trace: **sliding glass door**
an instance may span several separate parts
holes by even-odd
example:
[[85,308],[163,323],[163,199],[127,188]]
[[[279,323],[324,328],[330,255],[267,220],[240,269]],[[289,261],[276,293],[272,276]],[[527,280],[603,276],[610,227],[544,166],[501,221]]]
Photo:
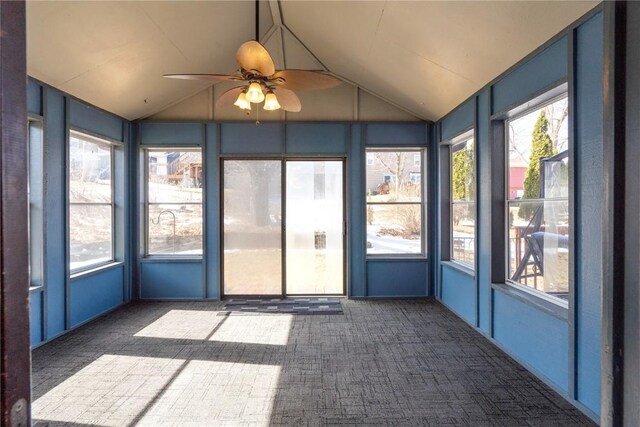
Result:
[[286,165],[286,288],[287,294],[343,294],[343,276],[344,266],[343,249],[344,245],[343,228],[343,161],[306,160],[304,161],[288,161]]
[[223,295],[309,295],[344,294],[344,217],[343,160],[242,160],[223,160]]
[[224,171],[223,182],[223,267],[224,295],[280,295],[282,291],[282,189],[281,168],[282,162],[278,160],[225,160],[223,167]]

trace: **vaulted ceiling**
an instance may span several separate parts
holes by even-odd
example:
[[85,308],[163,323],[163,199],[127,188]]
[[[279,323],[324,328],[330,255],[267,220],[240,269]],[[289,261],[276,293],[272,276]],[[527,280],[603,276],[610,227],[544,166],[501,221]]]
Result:
[[[423,119],[437,120],[483,86],[596,5],[593,1],[434,2],[430,1],[261,1],[260,38],[272,54],[277,67],[320,69],[324,67],[341,78]],[[211,83],[194,81],[178,81],[161,78],[164,73],[231,73],[236,70],[235,51],[242,42],[254,38],[254,1],[76,2],[31,2],[27,4],[27,63],[29,75],[97,106],[130,119],[147,117],[206,88]]]

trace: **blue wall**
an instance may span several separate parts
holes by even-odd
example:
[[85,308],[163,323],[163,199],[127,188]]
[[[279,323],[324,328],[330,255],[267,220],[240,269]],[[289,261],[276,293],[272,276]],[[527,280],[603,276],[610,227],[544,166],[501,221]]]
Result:
[[443,303],[463,318],[469,323],[476,324],[476,301],[475,294],[476,282],[474,277],[460,269],[452,268],[449,264],[441,263],[441,283],[440,298]]
[[190,262],[144,261],[140,267],[140,297],[143,299],[199,299],[206,298],[205,294],[204,283],[203,269],[201,261]]
[[[203,147],[205,160],[205,249],[203,258],[178,261],[151,257],[147,258],[138,250],[137,257],[139,287],[136,295],[144,299],[219,299],[221,289],[220,266],[220,158],[224,156],[261,156],[274,157],[325,156],[346,158],[348,269],[348,295],[356,297],[409,296],[429,296],[428,258],[398,259],[366,258],[365,151],[366,146],[411,147],[427,147],[428,124],[422,123],[267,123],[257,126],[252,123],[185,123],[141,122],[138,126],[139,132],[137,140],[139,147],[171,146],[176,147],[182,146]],[[134,222],[143,229],[142,219],[138,218]],[[384,280],[392,276],[393,280]]]
[[[439,262],[440,279],[438,297],[442,302],[593,418],[598,419],[600,388],[600,289],[602,277],[601,267],[602,145],[602,99],[603,23],[600,8],[589,15],[462,104],[435,125],[439,140],[443,143],[473,127],[476,141],[477,229],[477,263],[475,272],[461,268],[450,262]],[[573,126],[575,179],[574,186],[574,283],[569,309],[549,308],[549,303],[512,292],[509,285],[491,283],[491,258],[504,255],[491,252],[492,211],[491,176],[492,166],[490,133],[491,115],[501,116],[520,105],[533,100],[544,92],[562,84],[569,84],[570,122]],[[440,143],[434,141],[430,150],[435,151]]]
[[74,129],[127,144],[130,136],[130,123],[123,119],[93,107],[30,78],[28,85],[28,111],[31,118],[42,122],[44,129],[44,195],[44,231],[45,265],[43,286],[31,289],[31,344],[36,346],[48,341],[85,322],[123,304],[129,297],[129,258],[125,243],[128,223],[129,207],[125,201],[128,196],[128,160],[124,149],[116,155],[115,185],[117,189],[116,204],[116,262],[101,269],[71,276],[68,269],[67,258],[68,254],[66,205],[67,197],[66,155],[69,130]]

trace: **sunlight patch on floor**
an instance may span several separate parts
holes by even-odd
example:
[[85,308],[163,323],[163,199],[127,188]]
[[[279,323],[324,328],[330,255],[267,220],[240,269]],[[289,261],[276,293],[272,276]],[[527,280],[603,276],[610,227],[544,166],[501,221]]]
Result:
[[163,424],[179,425],[184,422],[193,425],[210,425],[213,419],[218,423],[239,423],[243,425],[268,425],[270,421],[274,402],[277,394],[281,366],[193,360],[189,362],[138,422],[139,426],[157,426]]
[[213,341],[219,341],[252,344],[283,345],[287,345],[290,334],[293,315],[287,314],[234,314],[227,317],[225,322],[220,327],[209,339]]
[[119,426],[126,425],[133,421],[163,389],[169,380],[181,367],[185,361],[180,359],[171,359],[117,355],[103,355],[82,369],[67,378],[33,402],[32,411],[34,420],[81,424],[97,424],[103,426]]
[[184,339],[205,340],[219,324],[225,320],[224,312],[205,310],[171,310],[164,315],[135,334],[134,336],[141,337],[177,339]]

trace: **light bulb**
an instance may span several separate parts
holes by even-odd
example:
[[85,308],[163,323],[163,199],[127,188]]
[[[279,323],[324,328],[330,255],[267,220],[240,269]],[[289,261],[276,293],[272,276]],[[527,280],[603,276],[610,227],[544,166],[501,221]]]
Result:
[[235,105],[244,110],[251,110],[251,105],[249,101],[246,96],[245,92],[241,92],[234,104]]
[[275,94],[271,91],[269,91],[265,97],[264,110],[270,110],[268,111],[280,109],[281,107],[277,99]]
[[263,101],[265,97],[262,91],[262,88],[260,84],[256,82],[252,82],[249,87],[247,91],[246,96],[247,100],[253,103],[259,103]]

